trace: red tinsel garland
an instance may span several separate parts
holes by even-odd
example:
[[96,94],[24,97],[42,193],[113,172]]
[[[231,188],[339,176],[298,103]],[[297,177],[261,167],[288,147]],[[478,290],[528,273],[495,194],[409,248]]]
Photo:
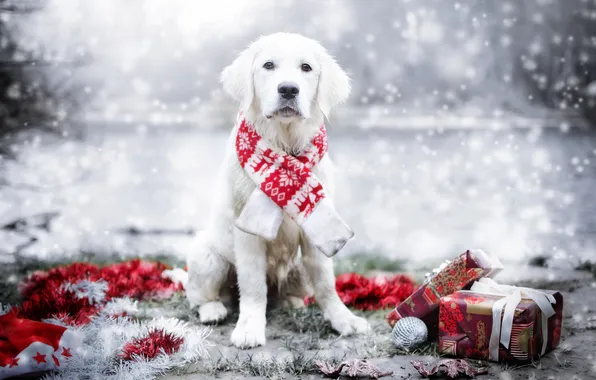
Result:
[[75,263],[52,269],[46,272],[35,272],[24,282],[21,293],[25,298],[41,289],[46,289],[57,284],[59,286],[66,282],[74,283],[80,280],[87,279],[91,281],[105,280],[109,286],[106,292],[107,299],[126,296],[136,299],[144,299],[154,297],[165,298],[182,289],[182,285],[175,285],[171,280],[162,278],[162,272],[168,268],[165,264],[158,262],[150,262],[137,259],[131,261],[116,263],[102,267],[88,263]]
[[[17,367],[19,356],[26,352],[22,348],[29,345],[29,341],[44,341],[43,337],[58,326],[36,322],[48,318],[58,318],[70,325],[83,325],[89,323],[92,317],[99,314],[109,301],[116,298],[127,297],[138,300],[151,299],[165,299],[182,290],[182,285],[162,276],[167,267],[163,263],[142,261],[137,259],[101,267],[88,263],[76,263],[52,269],[46,272],[38,271],[29,276],[21,285],[22,303],[12,309],[10,313],[0,321],[0,365]],[[380,277],[369,278],[356,274],[344,274],[337,277],[336,286],[340,298],[347,306],[362,310],[372,310],[392,308],[410,295],[415,289],[415,285],[410,277],[399,275],[389,278]],[[170,355],[178,351],[184,343],[184,338],[159,328],[155,328],[125,344],[119,356],[123,360],[153,359],[161,353]],[[36,352],[26,354],[29,359],[35,354],[33,359],[46,357]],[[64,349],[52,346],[54,362],[59,365],[60,361],[55,355],[56,349]],[[17,334],[13,321],[24,327]],[[45,334],[40,334],[34,329],[39,329]],[[24,328],[32,325],[36,328]],[[30,360],[26,363],[34,363]]]
[[94,315],[101,309],[101,305],[91,304],[87,297],[80,298],[76,296],[74,292],[65,288],[65,284],[74,284],[82,280],[88,280],[94,282],[101,280],[107,282],[107,289],[105,293],[105,302],[115,298],[128,296],[133,299],[167,299],[175,292],[183,290],[182,285],[176,284],[169,279],[162,277],[162,272],[168,268],[164,264],[157,262],[149,262],[136,259],[130,261],[113,264],[103,267],[88,263],[76,263],[52,269],[46,272],[35,272],[25,280],[20,290],[24,300],[16,309],[18,317],[36,320],[54,317],[62,318],[65,322],[78,325],[89,323],[89,318]]
[[[88,263],[76,263],[52,269],[46,272],[35,272],[24,281],[21,290],[24,301],[16,309],[18,317],[37,320],[53,317],[61,318],[68,323],[79,325],[89,323],[89,318],[101,311],[101,304],[92,304],[86,297],[78,298],[73,291],[64,288],[65,283],[74,284],[82,280],[97,281],[102,280],[108,283],[104,298],[106,302],[113,298],[128,296],[134,299],[167,299],[174,293],[183,290],[182,284],[176,284],[169,279],[162,277],[162,272],[168,267],[163,263],[138,260],[117,263],[102,267]],[[347,306],[361,310],[376,310],[394,307],[415,291],[416,286],[410,277],[403,275],[396,275],[390,278],[381,277],[369,278],[354,273],[340,274],[336,280],[336,288],[341,299]],[[313,299],[308,299],[306,303],[312,303]]]
[[178,351],[180,347],[184,342],[184,339],[173,334],[169,333],[162,329],[155,329],[148,332],[147,335],[137,338],[123,346],[121,357],[126,360],[134,360],[138,357],[146,359],[153,359],[163,352],[169,355]]
[[30,294],[16,309],[16,313],[19,318],[34,320],[38,321],[49,318],[58,318],[71,325],[83,325],[89,323],[91,317],[99,312],[99,307],[96,305],[90,305],[88,298],[79,298],[75,296],[74,292],[64,289],[61,285],[39,289],[35,292]]
[[[22,324],[29,323],[32,327],[38,321],[48,318],[58,318],[70,325],[83,325],[89,323],[92,317],[99,314],[106,303],[115,298],[128,297],[138,300],[149,299],[164,299],[183,289],[182,285],[162,276],[164,270],[169,269],[162,263],[134,260],[101,267],[88,263],[76,263],[52,269],[46,272],[36,272],[29,276],[21,285],[22,303],[11,310],[11,315]],[[399,275],[389,278],[380,277],[369,278],[356,274],[343,274],[336,278],[336,288],[341,299],[347,306],[362,310],[372,310],[392,308],[410,295],[415,289],[415,285],[410,277]],[[125,344],[120,355],[123,360],[152,359],[163,353],[170,355],[178,351],[184,342],[184,338],[161,329],[155,328]],[[23,351],[13,343],[1,358],[4,366],[16,363],[18,352]],[[18,339],[33,340],[38,339],[34,331],[23,331],[19,337],[9,336],[17,343]],[[5,321],[0,330],[12,330]],[[51,329],[53,325],[48,325],[45,329]]]
[[[168,298],[175,292],[183,290],[182,285],[162,276],[164,270],[168,268],[163,263],[142,261],[138,259],[102,267],[87,263],[75,263],[44,272],[38,271],[29,276],[21,285],[22,303],[10,310],[8,314],[0,317],[0,379],[6,371],[16,374],[34,373],[39,370],[51,370],[53,364],[57,370],[78,346],[70,337],[71,330],[49,323],[37,322],[47,318],[57,318],[70,325],[83,325],[89,323],[92,317],[98,314],[109,301],[117,298],[128,297],[138,300],[153,298]],[[121,358],[125,360],[152,359],[162,352],[169,355],[178,351],[184,342],[184,337],[167,332],[163,329],[154,329],[126,344],[122,349]]]
[[[379,310],[393,308],[404,300],[418,288],[410,277],[405,275],[396,275],[392,277],[376,277],[370,278],[354,273],[340,274],[336,279],[336,289],[343,303],[350,307],[363,311]],[[309,304],[314,303],[314,298],[309,298],[305,301]]]

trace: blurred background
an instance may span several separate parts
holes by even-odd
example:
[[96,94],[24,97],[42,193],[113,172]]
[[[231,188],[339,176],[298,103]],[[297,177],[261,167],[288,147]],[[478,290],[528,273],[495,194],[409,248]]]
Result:
[[280,31],[296,32],[320,40],[353,78],[353,92],[348,103],[336,109],[329,122],[330,154],[337,165],[339,192],[336,204],[357,235],[339,255],[383,257],[417,267],[431,266],[468,248],[481,248],[499,255],[505,261],[569,268],[595,256],[596,202],[593,195],[596,182],[596,0],[391,0],[251,0],[188,1],[184,0],[0,0],[0,263],[22,260],[77,260],[94,256],[174,256],[180,258],[192,251],[192,234],[205,226],[225,140],[235,117],[235,105],[220,92],[218,74],[248,43],[260,35]]

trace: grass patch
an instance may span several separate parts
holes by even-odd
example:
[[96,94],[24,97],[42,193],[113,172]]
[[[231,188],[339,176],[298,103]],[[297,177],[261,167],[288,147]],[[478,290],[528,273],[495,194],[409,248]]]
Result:
[[152,299],[138,301],[138,305],[140,312],[136,319],[143,320],[148,320],[153,318],[159,314],[169,317],[174,317],[184,321],[199,324],[199,317],[197,311],[191,309],[184,292],[177,292],[167,299],[151,300]]
[[[309,355],[303,352],[291,352],[290,356],[280,360],[276,360],[272,358],[257,358],[253,355],[249,355],[242,359],[238,354],[232,358],[219,358],[209,369],[210,374],[214,375],[224,372],[231,372],[240,374],[244,376],[259,377],[264,377],[270,379],[275,379],[287,377],[287,375],[298,376],[319,373],[317,368],[315,362],[322,359],[317,354]],[[342,361],[336,358],[329,361],[334,365],[338,364]]]
[[336,275],[344,273],[351,273],[366,274],[371,271],[398,272],[402,272],[404,269],[403,261],[391,259],[383,255],[376,253],[361,253],[346,258],[335,260],[335,271]]
[[278,309],[272,311],[272,321],[282,329],[288,331],[299,334],[307,334],[317,339],[325,339],[331,336],[338,336],[332,328],[330,322],[324,319],[322,311],[318,307],[312,306],[300,309]]
[[281,338],[283,343],[284,347],[290,351],[296,351],[298,346],[304,351],[315,351],[321,349],[321,339],[313,335],[289,335]]
[[13,274],[15,272],[0,270],[0,303],[3,305],[14,305],[20,303],[20,294],[18,288],[18,284],[20,281],[21,277]]
[[386,320],[388,313],[395,307],[388,307],[388,308],[376,310],[366,311],[357,310],[351,309],[351,310],[354,314],[365,318],[368,320],[386,321]]
[[421,356],[425,356],[440,357],[438,349],[438,344],[435,342],[428,342],[415,349],[407,351],[408,350],[399,349],[392,344],[392,349],[393,355],[406,355]]

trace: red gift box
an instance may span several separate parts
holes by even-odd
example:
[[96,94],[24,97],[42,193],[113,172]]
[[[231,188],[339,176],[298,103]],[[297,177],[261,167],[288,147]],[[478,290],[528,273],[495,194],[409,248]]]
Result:
[[[451,295],[441,298],[439,321],[439,349],[442,354],[460,357],[503,362],[529,362],[554,349],[559,343],[561,334],[563,298],[559,292],[550,290],[538,290],[500,285],[489,279],[482,279],[479,283],[475,283],[471,291],[458,291]],[[498,292],[493,288],[501,288]],[[488,284],[489,292],[485,291]]]
[[504,268],[497,257],[490,255],[479,249],[466,251],[433,276],[428,279],[420,288],[388,314],[387,319],[390,325],[394,326],[397,321],[403,318],[411,316],[422,319],[427,325],[429,332],[429,338],[437,337],[437,331],[438,315],[440,298],[465,288],[473,282],[483,277],[493,277]]

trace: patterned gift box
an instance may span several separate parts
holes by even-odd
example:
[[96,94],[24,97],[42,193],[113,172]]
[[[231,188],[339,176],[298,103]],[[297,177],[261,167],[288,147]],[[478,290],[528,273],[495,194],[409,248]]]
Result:
[[[510,286],[507,295],[490,294],[485,292],[467,291],[458,291],[451,295],[441,298],[439,321],[439,349],[442,354],[459,357],[506,362],[528,362],[552,350],[559,344],[561,333],[563,302],[562,296],[558,291],[515,288],[522,294],[512,295]],[[544,297],[538,303],[527,295],[524,290],[528,290],[533,298]],[[550,308],[542,306],[546,311],[541,310],[539,303],[544,304],[545,298]],[[484,278],[481,282],[491,282]]]
[[388,314],[387,319],[390,325],[394,326],[398,320],[410,316],[422,319],[428,326],[430,339],[437,337],[437,331],[438,315],[440,298],[465,288],[473,282],[483,277],[493,277],[504,268],[497,257],[490,255],[479,249],[466,251],[435,274],[429,277],[420,288]]

